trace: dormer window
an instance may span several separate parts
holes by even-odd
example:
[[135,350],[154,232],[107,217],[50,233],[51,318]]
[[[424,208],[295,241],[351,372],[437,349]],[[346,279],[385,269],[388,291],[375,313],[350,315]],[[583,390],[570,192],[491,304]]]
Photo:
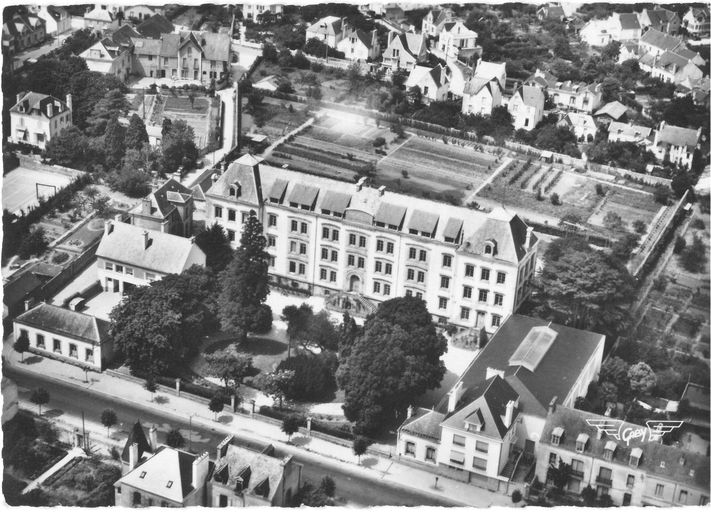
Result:
[[560,427],[556,427],[553,431],[551,435],[551,444],[555,446],[559,445],[564,434],[564,429]]
[[635,448],[630,452],[629,465],[632,467],[638,467],[641,459],[642,453],[642,452],[641,448]]
[[485,243],[484,250],[484,254],[494,256],[496,253],[496,243],[494,240],[490,240],[486,242]]
[[576,441],[576,452],[579,453],[583,453],[585,450],[589,437],[587,434],[581,433],[578,437]]
[[240,197],[241,193],[241,187],[240,183],[236,182],[230,186],[229,192],[229,196],[232,197]]
[[612,461],[613,459],[614,453],[616,449],[616,445],[613,441],[608,441],[605,446],[603,453],[603,458],[608,461]]

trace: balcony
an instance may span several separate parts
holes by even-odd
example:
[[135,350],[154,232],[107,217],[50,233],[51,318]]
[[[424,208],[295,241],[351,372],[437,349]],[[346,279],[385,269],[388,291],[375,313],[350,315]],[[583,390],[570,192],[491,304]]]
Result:
[[571,470],[571,476],[575,478],[584,479],[584,471]]
[[596,483],[602,485],[609,487],[612,487],[612,482],[611,478],[606,478],[599,475],[596,478]]

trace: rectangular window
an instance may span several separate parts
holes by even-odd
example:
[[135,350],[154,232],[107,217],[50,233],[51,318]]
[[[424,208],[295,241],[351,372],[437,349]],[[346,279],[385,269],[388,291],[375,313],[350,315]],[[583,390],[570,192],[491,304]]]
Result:
[[439,309],[447,309],[448,299],[443,297],[439,297]]
[[552,466],[557,466],[557,463],[558,457],[556,453],[550,453],[549,456],[549,465]]
[[329,253],[328,249],[324,248],[322,248],[321,251],[321,259],[326,260],[328,259],[329,255]]
[[373,283],[373,289],[374,293],[380,293],[381,287],[380,282],[377,282],[377,281]]
[[354,266],[355,264],[355,256],[353,255],[348,255],[347,258],[347,265],[350,266]]
[[126,267],[125,270],[126,275],[128,275],[133,276],[133,268],[131,267]]
[[270,267],[274,267],[275,265],[275,256],[271,256],[270,254],[269,259],[269,265]]
[[382,262],[378,261],[376,261],[375,264],[375,272],[379,272],[378,273],[382,272]]
[[214,214],[216,218],[222,218],[222,208],[218,206],[215,206],[214,209]]
[[60,340],[56,339],[53,339],[53,351],[57,353],[61,353],[61,344]]
[[376,251],[381,252],[384,250],[384,241],[382,240],[377,240],[376,245]]
[[70,344],[69,347],[69,356],[78,359],[78,354],[77,345],[75,344]]
[[475,446],[475,450],[482,453],[488,453],[488,449],[489,447],[488,443],[481,441],[477,440]]
[[455,445],[461,446],[465,446],[465,440],[464,436],[463,436],[455,434],[454,433],[452,443]]
[[349,245],[354,246],[356,245],[356,235],[354,234],[350,234],[349,237]]
[[443,255],[442,266],[445,267],[451,267],[452,263],[452,259],[451,255],[445,255],[447,254]]
[[294,232],[298,232],[299,226],[298,228],[298,223],[296,220],[292,220],[291,223],[291,231]]
[[147,272],[145,274],[145,279],[150,282],[152,282],[156,280],[156,274]]
[[679,498],[678,500],[681,504],[685,504],[687,503],[688,493],[686,490],[681,490],[679,494]]
[[465,457],[464,453],[456,451],[455,452],[454,450],[450,452],[450,462],[461,465],[464,464],[465,458]]
[[291,273],[295,273],[296,271],[296,264],[294,261],[290,261],[289,264],[289,272]]
[[366,241],[367,241],[365,236],[360,236],[359,239],[359,247],[363,247],[362,248],[366,247]]
[[232,209],[228,209],[228,221],[235,221],[236,219],[236,211]]
[[427,447],[426,449],[425,456],[425,460],[429,461],[433,461],[435,460],[436,450],[434,447]]
[[307,234],[307,224],[302,222],[301,225],[301,230],[300,230],[302,234]]
[[486,290],[479,290],[478,301],[481,302],[486,302],[488,298],[488,291]]
[[505,283],[506,275],[504,272],[497,272],[497,281],[496,279],[497,284],[503,284]]
[[419,271],[418,273],[417,282],[420,283],[424,282],[425,278],[425,274],[423,271]]
[[419,255],[419,261],[426,262],[427,260],[427,254],[425,250],[420,250]]
[[387,245],[386,252],[389,254],[393,254],[394,252],[394,245],[392,242],[388,242]]
[[489,269],[482,268],[481,271],[481,280],[488,281],[490,277],[490,273]]
[[407,280],[414,280],[415,276],[415,271],[412,269],[407,269]]
[[268,217],[268,226],[271,227],[275,227],[277,224],[277,216],[274,214],[269,214]]
[[495,293],[494,296],[494,305],[498,306],[502,306],[503,304],[503,295],[498,293]]
[[441,276],[441,282],[440,284],[441,288],[446,289],[448,289],[450,285],[450,278],[447,276]]
[[633,487],[635,482],[635,476],[633,475],[628,475],[627,477],[626,486],[629,488]]
[[365,260],[363,257],[359,257],[357,267],[362,269],[363,268],[365,267]]
[[470,317],[470,308],[462,307],[461,306],[460,314],[460,318],[463,320],[468,320]]
[[405,454],[411,456],[415,456],[415,444],[412,442],[406,442],[405,447]]
[[328,239],[329,237],[330,231],[329,233],[329,228],[325,227],[323,227],[322,232],[322,238],[324,239]]
[[492,315],[491,323],[492,327],[499,327],[500,325],[501,320],[501,316],[497,315]]
[[388,284],[384,284],[383,289],[383,293],[385,296],[389,296],[391,292],[391,286]]
[[306,244],[302,243],[301,242],[299,249],[299,253],[302,255],[306,255],[307,251],[307,247]]
[[338,260],[338,252],[334,250],[332,250],[331,253],[331,261],[333,262],[337,262]]
[[423,298],[423,296],[422,292],[416,292],[416,298],[421,299]]
[[[44,335],[38,334],[36,336],[36,347],[44,349],[45,347],[45,340]],[[24,331],[24,334],[27,335],[27,331]],[[59,340],[55,340],[56,343]],[[56,346],[55,349],[56,351]]]
[[464,286],[463,289],[463,298],[465,298],[470,299],[472,296],[472,287],[468,286]]
[[230,230],[228,229],[227,231],[228,239],[230,242],[234,242],[236,239],[236,233],[234,230]]
[[124,267],[123,269],[123,265],[118,265],[118,263],[115,267],[116,272],[119,273],[123,273]]
[[392,264],[388,263],[386,263],[385,268],[385,274],[387,275],[391,275],[392,273]]
[[662,484],[656,484],[655,490],[654,492],[655,496],[663,496],[664,492],[664,485]]
[[267,238],[269,247],[274,247],[276,244],[276,240],[275,236],[271,235],[270,234]]
[[409,259],[416,259],[417,255],[417,252],[415,248],[410,248],[409,251]]
[[338,241],[339,239],[339,231],[334,229],[331,234],[332,240],[333,241]]
[[483,458],[475,457],[473,457],[473,468],[480,471],[485,471],[487,468],[487,460]]
[[465,277],[473,277],[474,275],[474,265],[468,264],[466,265],[465,266]]
[[305,264],[301,263],[299,265],[299,273],[300,275],[304,275],[305,273],[305,268],[306,270]]
[[289,252],[292,253],[296,253],[297,251],[297,242],[295,241],[290,241],[290,247]]
[[249,217],[249,213],[247,212],[241,212],[241,221],[243,224],[247,222],[247,220]]

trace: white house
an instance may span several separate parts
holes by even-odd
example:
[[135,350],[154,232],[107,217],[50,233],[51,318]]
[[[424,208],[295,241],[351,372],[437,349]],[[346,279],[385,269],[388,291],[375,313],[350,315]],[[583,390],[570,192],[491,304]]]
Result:
[[38,16],[46,22],[46,33],[53,36],[64,34],[66,32],[71,30],[71,16],[65,8],[60,6],[44,5],[39,5],[31,8]]
[[637,125],[612,121],[608,128],[608,141],[613,142],[631,142],[636,144],[647,145],[652,144],[652,128]]
[[109,322],[80,312],[45,303],[40,304],[18,316],[14,322],[14,331],[15,340],[22,336],[27,337],[30,343],[30,352],[42,355],[86,368],[102,371],[113,357],[113,347],[109,333]]
[[593,19],[580,29],[579,35],[582,41],[583,41],[592,47],[604,47],[612,41],[614,36],[612,29],[608,20]]
[[411,71],[405,85],[408,90],[412,89],[413,87],[418,86],[422,95],[422,99],[424,103],[429,103],[433,101],[442,101],[447,98],[449,90],[449,78],[447,73],[447,69],[440,64],[432,68],[418,65]]
[[352,31],[348,31],[344,37],[337,45],[337,50],[344,53],[346,59],[351,60],[357,60],[362,61],[373,60],[380,56],[380,48],[376,29],[368,32],[358,29]]
[[692,165],[694,156],[694,152],[699,143],[701,132],[701,128],[695,130],[669,125],[663,120],[655,134],[653,145],[650,149],[660,161],[667,159],[672,163],[690,170]]
[[384,67],[390,70],[396,70],[400,69],[410,71],[419,63],[425,61],[427,49],[425,37],[421,34],[417,34],[409,32],[402,34],[397,34],[391,31],[388,36],[388,46],[382,56],[382,63]]
[[558,82],[547,88],[549,97],[558,108],[569,110],[576,110],[589,113],[594,112],[600,106],[602,99],[602,89],[601,84],[594,83],[589,85],[584,82],[574,83],[570,81]]
[[129,6],[122,6],[120,7],[126,19],[134,20],[140,22],[148,19],[157,14],[165,15],[165,10],[164,6],[158,5],[133,5]]
[[481,48],[476,46],[477,33],[469,29],[460,21],[445,22],[440,33],[436,46],[442,57],[446,61],[459,58],[463,59],[468,57],[477,52],[481,53]]
[[124,81],[128,79],[132,68],[132,51],[129,45],[116,44],[109,38],[104,38],[80,54],[79,56],[84,59],[89,70],[105,74],[113,75]]
[[307,28],[305,37],[307,42],[310,39],[315,38],[326,43],[329,47],[336,48],[338,43],[343,39],[345,27],[345,21],[341,18],[334,16],[327,16],[315,22]]
[[473,77],[468,80],[464,88],[462,107],[462,113],[469,114],[490,115],[493,109],[502,104],[502,95],[506,80],[506,68],[505,63],[495,63],[479,60]]
[[656,30],[670,34],[676,34],[681,26],[681,21],[678,15],[673,11],[664,8],[648,9],[645,8],[638,16],[640,25],[643,30],[650,28]]
[[71,95],[67,95],[66,102],[44,94],[30,92],[17,94],[17,103],[10,110],[10,135],[8,139],[12,142],[29,144],[44,149],[50,140],[65,128],[72,125],[72,100]]
[[204,253],[195,243],[193,238],[189,239],[120,222],[106,221],[104,234],[96,252],[98,277],[105,291],[125,293],[130,287],[147,285],[169,274],[179,274],[194,265],[204,266],[206,258]]
[[703,76],[703,72],[694,61],[703,60],[698,53],[692,51],[684,48],[677,48],[679,49],[664,52],[660,56],[651,57],[651,52],[642,57],[639,62],[640,69],[649,72],[652,76],[669,83],[680,84],[687,80],[700,80]]
[[464,89],[467,82],[474,74],[473,68],[466,65],[460,61],[455,59],[451,59],[447,61],[447,70],[450,78],[449,89],[449,96],[459,98],[463,97],[464,93]]
[[92,7],[90,7],[84,15],[84,27],[94,30],[105,30],[118,28],[118,19],[116,14],[119,10],[117,5],[96,4]]
[[265,13],[269,13],[272,17],[280,17],[283,13],[283,4],[270,4],[264,3],[250,2],[241,4],[243,18],[246,20],[250,20],[257,23],[261,22]]
[[437,37],[444,28],[444,24],[450,21],[454,18],[453,12],[449,9],[431,9],[425,16],[422,21],[422,34],[426,37]]
[[683,26],[692,37],[701,37],[708,36],[710,32],[710,22],[711,18],[708,7],[690,7],[684,15],[682,21]]
[[527,85],[523,85],[516,90],[508,103],[507,108],[513,119],[514,129],[532,130],[543,119],[544,105],[545,101],[543,91],[538,87]]
[[558,123],[558,126],[563,126],[569,128],[575,135],[579,142],[592,142],[597,132],[597,124],[592,115],[583,113],[567,112]]
[[652,57],[657,57],[665,52],[675,50],[678,48],[683,47],[683,43],[682,39],[668,34],[650,27],[642,36],[639,41],[639,55],[651,54]]

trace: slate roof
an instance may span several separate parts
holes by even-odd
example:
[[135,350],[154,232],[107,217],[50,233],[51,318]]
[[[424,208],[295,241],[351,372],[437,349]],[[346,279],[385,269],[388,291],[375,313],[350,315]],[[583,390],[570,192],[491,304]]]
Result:
[[[517,215],[502,208],[496,208],[489,215],[481,227],[475,234],[467,239],[467,243],[474,247],[483,247],[488,240],[496,240],[496,252],[493,257],[507,261],[517,262],[524,258],[526,254],[525,242],[527,229],[526,225]],[[530,242],[532,247],[536,242],[537,237],[533,233]]]
[[34,113],[39,112],[43,117],[47,117],[47,105],[51,103],[55,106],[52,118],[67,111],[68,107],[65,102],[52,96],[41,93],[33,92],[27,92],[15,105],[10,108],[10,112],[20,113],[20,105],[24,108],[25,113],[33,112]]
[[204,53],[205,59],[226,62],[230,61],[230,49],[231,41],[228,34],[204,32],[200,33],[200,44]]
[[545,100],[543,92],[539,87],[528,85],[524,85],[519,87],[514,94],[518,94],[521,97],[524,104],[530,106],[543,108]]
[[436,213],[419,210],[414,210],[410,218],[408,225],[408,229],[413,229],[419,232],[434,233],[436,229],[439,219],[439,215]]
[[33,293],[42,285],[43,281],[38,278],[33,272],[25,271],[19,276],[15,278],[10,282],[3,285],[3,303],[10,308],[17,306],[21,302],[31,297]]
[[614,121],[612,121],[608,128],[609,135],[622,135],[628,138],[631,137],[641,140],[651,138],[652,128],[647,127]]
[[100,345],[108,339],[109,323],[93,316],[45,303],[41,303],[35,307],[17,317],[16,322],[20,324],[31,326],[46,331],[66,336],[75,339],[91,343],[95,345]]
[[[96,252],[97,257],[166,274],[178,274],[185,270],[189,260],[195,253],[204,255],[200,249],[189,239],[174,235],[153,230],[147,230],[143,228],[120,222],[110,222],[113,228],[110,234],[104,234]],[[148,233],[150,244],[146,249],[144,243],[144,232]]]
[[311,207],[313,206],[319,193],[319,189],[315,187],[299,183],[297,183],[292,189],[288,197],[287,201],[291,203],[291,202]]
[[326,192],[321,203],[321,209],[344,214],[351,201],[351,195],[332,191],[326,191]]
[[198,456],[177,449],[161,446],[154,455],[122,477],[120,482],[134,488],[174,502],[180,502],[195,489],[192,486],[192,464]]
[[413,68],[405,84],[408,88],[421,85],[427,76],[430,76],[432,80],[437,87],[441,87],[443,74],[441,65],[438,65],[432,68],[418,65]]
[[[187,199],[184,196],[190,197],[192,191],[174,179],[170,178],[150,195],[152,206],[151,215],[163,218],[167,217],[175,208],[171,201],[168,194],[180,194],[180,196],[173,196],[171,200],[183,202]],[[140,212],[142,205],[138,205],[133,211]]]
[[144,430],[139,420],[138,420],[133,424],[121,454],[121,460],[127,464],[130,462],[130,448],[132,444],[137,443],[138,445],[138,460],[140,461],[144,453],[150,453],[151,451],[150,443],[146,437]]
[[[504,438],[510,427],[505,427],[504,420],[507,403],[519,399],[518,395],[512,387],[500,376],[496,375],[484,381],[465,391],[459,402],[459,406],[441,423],[442,427],[448,427],[467,431],[466,423],[483,424],[477,434],[483,436],[500,440]],[[516,419],[519,410],[514,408],[511,426]]]
[[[477,63],[474,76],[477,78],[491,79],[496,78],[505,73],[506,67],[506,63],[500,63],[490,62],[481,60]],[[501,88],[505,87],[505,84],[500,84]]]
[[443,237],[448,238],[454,239],[456,240],[461,231],[463,223],[461,219],[450,217],[444,229],[443,233]]
[[382,223],[389,227],[391,225],[396,226],[401,226],[408,208],[403,206],[395,205],[382,202],[375,214],[374,219],[376,223]]
[[646,12],[652,27],[663,27],[667,23],[673,19],[675,13],[666,9],[646,9]]
[[[519,405],[524,413],[544,416],[548,405],[553,397],[558,397],[559,402],[564,402],[589,359],[604,339],[604,335],[547,322],[540,319],[514,314],[507,319],[460,377],[465,395],[485,380],[488,368],[503,371],[506,382],[520,395]],[[547,326],[558,334],[533,373],[521,365],[511,366],[508,361],[532,329],[540,326]],[[446,396],[437,408],[442,412],[442,407],[446,408]]]
[[640,43],[645,43],[651,46],[664,50],[673,50],[682,43],[680,39],[665,33],[653,28],[651,28],[645,32],[640,39]]
[[282,202],[284,198],[284,193],[289,183],[286,180],[278,179],[274,181],[267,197],[271,200],[272,198],[278,202]]
[[113,43],[118,45],[123,44],[132,44],[132,38],[140,38],[141,34],[137,32],[134,28],[127,24],[124,24],[119,28],[112,33],[110,37]]
[[665,123],[657,132],[657,141],[663,143],[677,146],[694,147],[698,144],[699,135],[697,130],[674,126]]
[[284,475],[284,460],[229,443],[225,456],[220,458],[216,463],[213,479],[230,487],[235,488],[238,476],[243,479],[243,488],[242,492],[259,496],[272,502],[279,488]]
[[162,41],[158,39],[143,38],[139,37],[137,38],[132,38],[132,42],[134,46],[134,53],[138,55],[147,55],[160,56],[161,52],[162,45]]
[[372,32],[368,32],[360,29],[356,29],[354,33],[359,40],[369,49],[373,47],[373,36]]
[[66,10],[63,7],[59,6],[53,6],[49,5],[51,6],[47,6],[47,12],[56,20],[60,20],[62,15],[62,13],[68,14]]
[[634,13],[620,13],[619,16],[619,22],[621,30],[632,30],[641,28],[639,22],[637,15]]
[[161,34],[160,39],[161,44],[160,55],[162,57],[177,57],[181,42],[181,38],[179,34]]
[[342,23],[341,18],[334,16],[327,16],[318,20],[307,28],[307,32],[310,32],[314,34],[329,35],[336,35],[342,31]]
[[[601,439],[597,439],[598,433],[597,427],[589,425],[586,420],[610,421],[610,418],[585,411],[559,406],[547,417],[539,443],[551,446],[551,435],[554,429],[562,428],[564,433],[556,449],[565,449],[574,453],[577,438],[580,433],[589,435],[584,454],[602,459],[605,446],[612,441],[615,445],[612,462],[624,466],[629,466],[631,451],[641,449],[642,453],[638,467],[651,475],[701,489],[708,493],[710,458],[702,454],[688,451],[672,446],[661,444],[657,441],[651,442],[647,439],[631,438],[628,444],[603,434]],[[645,427],[624,422],[621,429],[637,429]]]
[[606,115],[617,121],[626,114],[627,110],[626,106],[618,101],[614,101],[606,104],[595,112],[594,116]]
[[591,115],[583,113],[569,112],[564,117],[561,122],[565,123],[567,121],[571,127],[576,128],[583,129],[592,128],[596,128],[595,120]]
[[485,78],[474,76],[467,80],[463,90],[464,94],[475,95],[477,94],[485,88],[489,88],[491,92],[491,85],[495,80],[495,78]]
[[558,82],[558,78],[550,72],[544,70],[536,69],[535,73],[529,76],[523,84],[536,85],[545,88],[553,86]]
[[401,432],[428,439],[439,442],[441,435],[441,422],[445,419],[445,414],[431,409],[418,408],[413,412],[413,416],[405,420],[399,428]]
[[161,37],[161,34],[165,34],[173,32],[175,26],[161,14],[155,14],[141,23],[136,28],[139,33],[145,37],[150,38],[157,39]]

